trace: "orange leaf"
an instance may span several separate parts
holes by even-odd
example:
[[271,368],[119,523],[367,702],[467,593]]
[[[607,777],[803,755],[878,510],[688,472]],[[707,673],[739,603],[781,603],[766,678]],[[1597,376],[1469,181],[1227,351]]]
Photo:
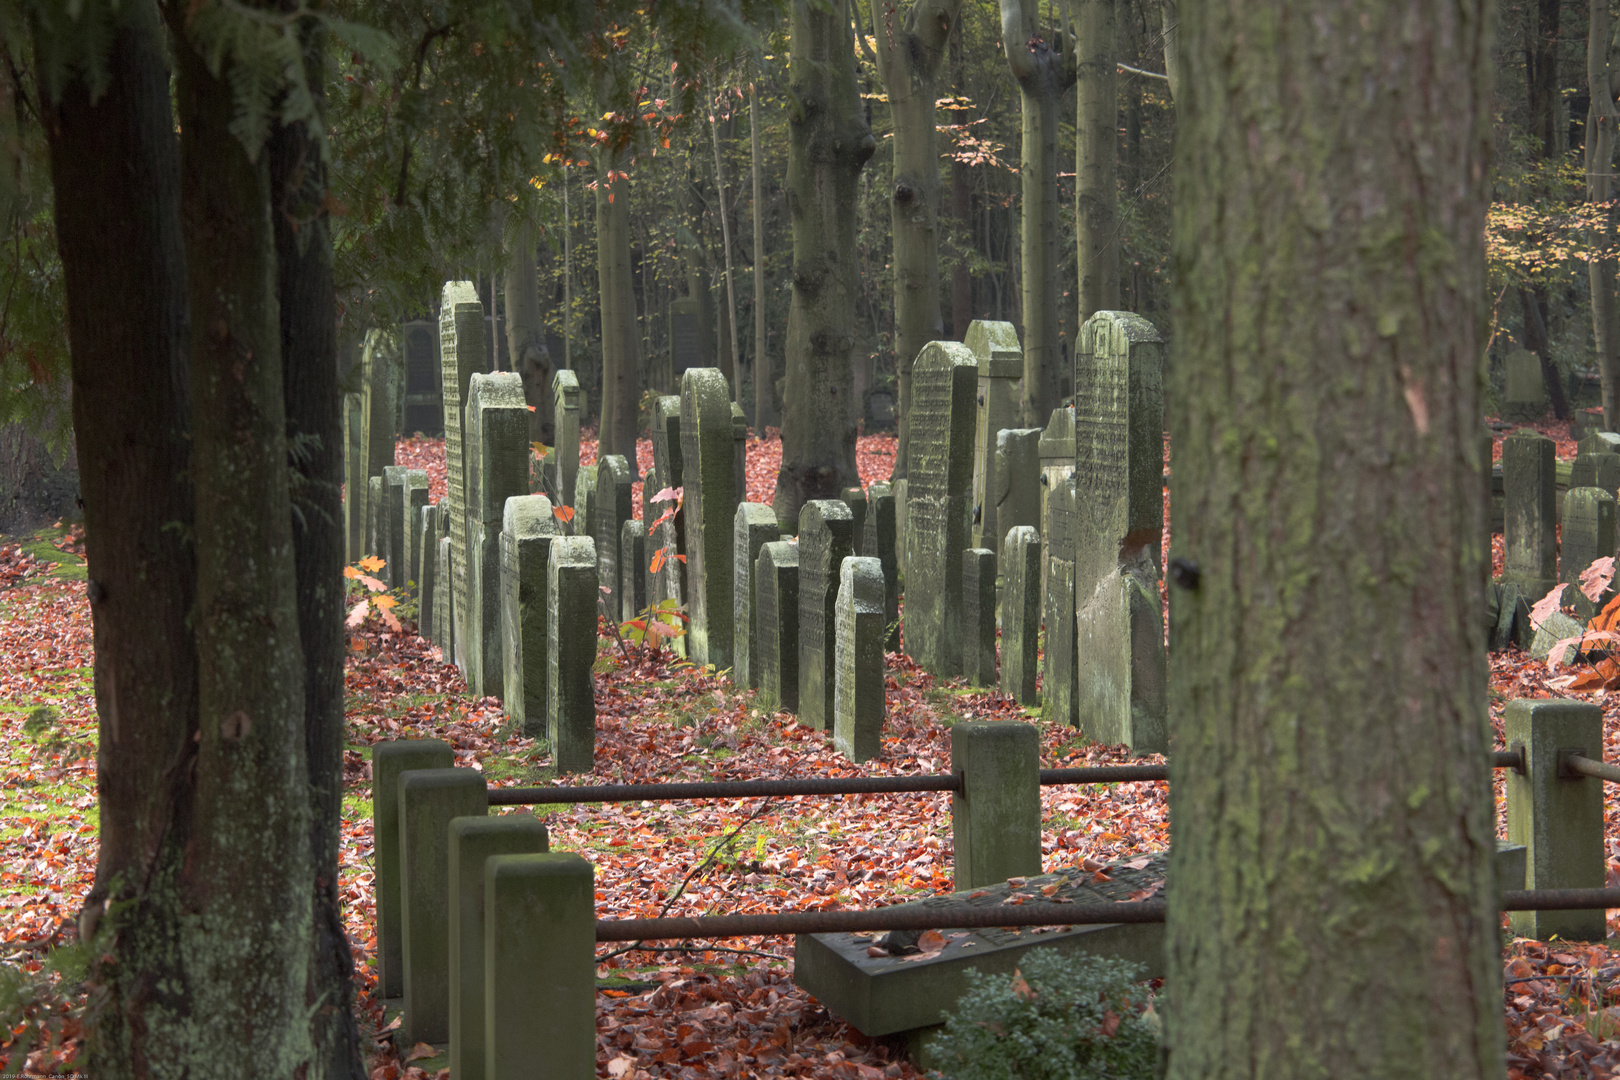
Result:
[[651,573],[656,574],[660,572],[666,560],[667,547],[659,549],[653,554],[649,568]]
[[674,557],[684,564],[687,563],[687,556],[684,554],[678,554]]
[[652,621],[647,626],[647,631],[659,637],[668,637],[672,638],[677,635],[677,631],[665,623],[658,621]]
[[351,629],[356,628],[362,623],[370,608],[368,600],[360,600],[351,610],[346,619],[346,625]]
[[438,1051],[431,1045],[424,1042],[419,1042],[412,1047],[406,1060],[411,1061],[432,1058],[438,1055]]
[[651,498],[650,502],[655,503],[681,499],[683,489],[679,487],[666,487],[660,491]]
[[1567,584],[1559,584],[1552,589],[1532,607],[1530,616],[1532,626],[1539,629],[1545,620],[1560,609],[1562,596]]
[[1590,600],[1595,603],[1613,580],[1615,572],[1614,556],[1607,556],[1595,560],[1579,575],[1579,582],[1582,593]]
[[359,561],[357,565],[366,570],[374,573],[382,569],[386,564],[385,560],[376,556],[370,556]]
[[940,952],[947,942],[943,935],[936,930],[925,930],[919,935],[916,945],[923,955],[930,955]]
[[344,566],[343,573],[346,578],[354,579],[361,577],[361,571],[354,567],[350,566]]
[[1037,997],[1037,992],[1033,990],[1021,974],[1020,970],[1016,969],[1011,983],[1010,988],[1015,995],[1025,1000],[1032,1001]]
[[373,577],[361,574],[358,578],[366,588],[373,592],[386,592],[387,586],[379,580]]
[[553,512],[555,517],[564,522],[571,522],[575,515],[574,507],[563,505],[554,507]]
[[392,609],[398,602],[397,598],[385,595],[372,598],[372,602],[377,608],[385,610]]
[[402,626],[397,617],[389,609],[383,608],[378,610],[385,624],[391,629],[396,632],[402,632]]

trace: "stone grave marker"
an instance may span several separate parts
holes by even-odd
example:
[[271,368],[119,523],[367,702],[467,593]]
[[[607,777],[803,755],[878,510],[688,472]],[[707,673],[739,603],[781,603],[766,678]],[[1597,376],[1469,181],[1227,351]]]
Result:
[[403,528],[403,515],[405,480],[409,470],[403,466],[388,465],[384,468],[382,498],[377,519],[379,554],[387,562],[382,577],[391,589],[404,587],[408,575],[407,550]]
[[1564,599],[1575,602],[1578,614],[1589,619],[1595,610],[1578,587],[1580,576],[1595,559],[1615,556],[1616,498],[1613,492],[1594,487],[1571,488],[1565,495],[1561,535],[1560,581],[1574,583],[1577,587],[1566,591]]
[[854,554],[864,555],[863,545],[865,533],[865,522],[868,505],[867,491],[857,485],[844,489],[839,498],[850,508],[853,520]]
[[883,583],[881,567],[876,559],[851,556],[842,560],[835,618],[835,702],[832,726],[836,750],[857,764],[880,754],[885,705],[883,638]]
[[1009,529],[1002,546],[1000,561],[1002,586],[1001,691],[1022,705],[1031,706],[1037,704],[1038,640],[1041,618],[1039,585],[1042,547],[1040,534],[1030,525],[1018,525]]
[[1504,362],[1504,386],[1502,419],[1514,423],[1532,422],[1542,419],[1547,407],[1545,386],[1539,358],[1531,351],[1520,349],[1509,353]]
[[542,494],[509,497],[505,503],[500,541],[501,573],[503,685],[505,689],[503,711],[526,736],[546,736],[547,679],[549,674],[548,575],[550,548],[562,533],[549,499]]
[[1620,453],[1620,433],[1598,431],[1587,435],[1580,439],[1577,445],[1577,456],[1602,453]]
[[367,490],[366,459],[364,442],[363,407],[364,395],[358,392],[344,393],[343,405],[344,469],[344,500],[345,562],[351,564],[369,554],[363,550],[365,539],[365,497]]
[[731,412],[733,443],[733,460],[735,480],[735,492],[739,503],[747,500],[748,485],[747,478],[747,448],[748,426],[747,417],[740,405],[731,401]]
[[596,658],[597,624],[597,561],[592,540],[588,536],[560,537],[552,542],[548,565],[547,606],[551,640],[547,655],[547,733],[558,772],[589,772],[594,766],[595,728],[594,678],[592,668]]
[[468,614],[461,622],[466,636],[461,653],[466,665],[462,670],[474,697],[503,696],[502,637],[500,583],[500,532],[507,498],[528,495],[528,413],[520,375],[510,372],[476,375],[470,380],[463,427],[466,460],[468,561],[467,590]]
[[672,376],[680,378],[686,370],[703,366],[706,362],[702,347],[702,313],[700,301],[696,299],[677,299],[669,303],[668,312]]
[[1572,464],[1569,488],[1596,487],[1614,494],[1620,490],[1620,454],[1605,452],[1580,454]]
[[[653,495],[665,489],[681,489],[684,478],[684,466],[681,431],[680,397],[667,394],[654,402],[651,440],[658,483],[653,490]],[[676,503],[673,525],[677,553],[687,554],[685,502]],[[644,517],[651,535],[654,531],[652,523],[669,507],[669,503],[650,504],[644,487]],[[675,571],[682,580],[680,595],[685,596],[684,563],[677,562]]]
[[380,475],[367,478],[367,497],[365,503],[365,546],[368,556],[382,557],[379,553],[384,552],[386,538],[379,527],[384,514],[384,478]]
[[867,490],[868,503],[865,530],[861,550],[866,556],[878,558],[885,580],[885,651],[898,651],[900,647],[899,618],[899,583],[896,550],[895,500],[890,484],[876,483]]
[[783,539],[762,545],[756,564],[755,614],[757,635],[751,657],[751,671],[756,667],[761,700],[769,707],[798,713],[799,707],[799,547]]
[[996,590],[997,554],[986,548],[970,548],[962,553],[962,593],[961,656],[963,673],[971,684],[979,686],[996,686],[997,680],[996,616],[997,600]]
[[682,377],[680,428],[683,469],[683,506],[686,522],[686,573],[689,617],[687,657],[697,666],[711,665],[718,671],[733,666],[733,542],[736,509],[740,501],[736,477],[730,391],[724,374],[716,368],[700,367],[687,370]]
[[903,580],[907,572],[907,549],[908,543],[907,518],[907,506],[909,490],[909,484],[905,477],[892,482],[891,486],[895,509],[895,547],[898,573]]
[[[970,348],[953,342],[929,342],[914,363],[910,431],[910,460],[903,505],[904,518],[896,520],[905,551],[901,569],[905,582],[904,648],[909,656],[935,675],[948,676],[961,672],[962,554],[969,546],[973,445],[969,437],[974,417],[977,362]],[[903,504],[897,483],[897,506]]]
[[1075,465],[1074,416],[1072,406],[1064,406],[1052,411],[1047,427],[1042,432],[1038,445],[1040,462],[1039,515],[1038,527],[1048,550],[1048,560],[1043,560],[1041,582],[1043,622],[1050,627],[1050,600],[1049,595],[1050,557],[1061,557],[1069,560],[1071,585],[1069,595],[1072,606],[1072,585],[1073,535],[1071,531],[1061,550],[1053,543],[1049,521],[1052,496],[1059,486],[1071,481]]
[[422,470],[407,470],[402,490],[403,521],[401,529],[405,543],[404,576],[411,585],[414,595],[419,595],[423,573],[422,568],[421,523],[422,513],[428,505],[429,489],[427,474]]
[[447,624],[446,656],[465,672],[466,621],[469,613],[467,520],[470,506],[465,476],[465,450],[463,437],[467,396],[472,374],[489,372],[485,340],[484,311],[472,281],[455,281],[444,284],[440,309],[440,350],[445,418],[446,494],[450,541],[450,573],[443,583],[448,586],[452,621]]
[[1105,311],[1093,315],[1081,330],[1075,368],[1076,496],[1075,588],[1077,608],[1077,708],[1086,734],[1101,744],[1126,744],[1137,754],[1166,750],[1166,669],[1157,574],[1163,523],[1163,464],[1162,341],[1150,322],[1132,313]]
[[1043,535],[1048,557],[1044,560],[1045,584],[1043,599],[1043,618],[1046,634],[1042,673],[1043,695],[1042,717],[1046,722],[1073,726],[1079,722],[1076,688],[1076,604],[1073,554],[1077,513],[1075,479],[1071,470],[1058,478],[1047,494],[1047,530]]
[[1005,429],[997,433],[993,489],[997,521],[1003,536],[1014,527],[1027,525],[1039,531],[1041,503],[1041,476],[1039,445],[1042,429]]
[[[361,358],[362,388],[360,441],[363,457],[356,479],[356,487],[367,500],[370,496],[369,478],[382,476],[384,468],[394,464],[397,435],[396,420],[401,382],[397,344],[381,329],[367,332]],[[380,508],[362,503],[362,521],[373,521]],[[362,554],[387,558],[387,552],[374,545]],[[378,533],[373,530],[369,542],[376,545]]]
[[780,534],[779,525],[771,506],[746,502],[738,505],[734,517],[733,558],[734,564],[733,604],[734,650],[731,681],[740,688],[758,687],[759,683],[757,667],[753,664],[753,652],[757,636],[755,586],[759,551],[765,544],[778,541]]
[[581,404],[581,391],[575,372],[561,368],[553,376],[552,389],[554,408],[554,446],[543,470],[543,476],[558,504],[573,507],[576,477],[579,469],[579,452]]
[[569,532],[573,535],[594,537],[595,492],[598,466],[583,466],[575,478],[574,515],[569,524]]
[[1520,585],[1532,605],[1557,583],[1557,563],[1555,529],[1555,443],[1531,429],[1521,429],[1505,437],[1502,444],[1505,503],[1504,530],[1504,568],[1502,580]]
[[403,344],[404,364],[403,432],[436,435],[443,431],[443,377],[440,367],[435,325],[429,320],[414,320],[401,323],[400,333]]
[[974,320],[969,326],[963,342],[975,359],[977,376],[972,475],[973,526],[970,537],[972,546],[996,551],[1009,525],[999,523],[995,482],[995,462],[998,435],[1001,430],[1014,428],[1019,418],[1023,371],[1023,353],[1014,328],[1009,322]]
[[438,503],[421,507],[416,531],[417,539],[416,548],[420,555],[420,564],[418,584],[418,620],[420,636],[431,642],[436,640],[434,626],[436,597],[435,590],[437,575]]
[[645,527],[640,519],[630,518],[621,527],[619,550],[619,622],[626,622],[636,618],[648,607],[647,580],[647,540]]
[[619,607],[620,573],[620,538],[623,525],[633,517],[633,484],[636,478],[623,455],[607,455],[598,459],[593,514],[595,518],[593,532],[596,544],[600,584],[610,590],[600,594],[599,604],[602,613],[610,619],[616,619]]
[[799,721],[816,730],[826,730],[833,718],[836,674],[834,644],[830,639],[834,629],[839,572],[843,560],[852,554],[852,514],[843,502],[835,500],[809,500],[802,506],[799,521]]
[[446,661],[450,660],[454,619],[453,595],[447,583],[450,575],[450,537],[442,536],[436,541],[437,563],[435,574],[435,603],[432,628],[434,633],[433,641],[443,652],[443,656]]

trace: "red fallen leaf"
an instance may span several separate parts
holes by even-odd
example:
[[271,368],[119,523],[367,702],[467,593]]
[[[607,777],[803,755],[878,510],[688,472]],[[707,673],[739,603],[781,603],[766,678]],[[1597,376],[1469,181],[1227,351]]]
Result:
[[1583,594],[1592,602],[1596,603],[1615,576],[1615,565],[1613,555],[1596,559],[1579,575],[1579,585]]
[[361,600],[351,609],[345,621],[345,625],[351,629],[359,628],[371,608],[368,600]]
[[654,504],[668,501],[682,499],[682,487],[665,487],[653,496],[649,501]]
[[916,944],[922,955],[931,955],[936,954],[942,950],[947,942],[943,934],[935,930],[925,930],[919,935]]
[[1112,879],[1106,872],[1099,870],[1094,873],[1089,880],[1096,883],[1112,881]]
[[681,1047],[682,1053],[689,1057],[695,1057],[713,1050],[713,1044],[705,1040],[699,1039],[684,1043]]
[[1049,897],[1055,894],[1060,887],[1060,883],[1050,883],[1040,887],[1040,891],[1043,896]]
[[555,517],[564,522],[571,522],[575,515],[574,507],[563,505],[552,508]]
[[865,953],[870,957],[878,958],[887,957],[890,955],[887,949],[877,945],[869,945]]
[[431,1045],[424,1042],[418,1042],[411,1049],[406,1058],[406,1062],[432,1058],[438,1056],[439,1051]]
[[1118,1030],[1121,1018],[1111,1010],[1106,1010],[1099,1032],[1104,1038],[1112,1038]]
[[1557,585],[1552,589],[1532,607],[1530,615],[1532,627],[1539,629],[1544,621],[1552,614],[1560,610],[1562,597],[1568,583]]
[[1027,1001],[1035,1000],[1038,994],[1027,982],[1021,974],[1021,970],[1016,969],[1010,987],[1011,991],[1018,997]]

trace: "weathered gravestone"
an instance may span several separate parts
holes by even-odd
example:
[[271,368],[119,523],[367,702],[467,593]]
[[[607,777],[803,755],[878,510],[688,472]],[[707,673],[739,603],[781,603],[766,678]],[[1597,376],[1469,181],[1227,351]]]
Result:
[[832,642],[840,568],[844,559],[852,555],[852,516],[846,504],[836,500],[810,500],[801,509],[799,521],[799,721],[815,730],[825,730],[833,718],[836,687],[836,657]]
[[[680,397],[666,394],[654,402],[651,438],[657,483],[653,490],[653,496],[666,489],[681,489],[684,477],[684,466],[681,431]],[[644,487],[644,519],[647,523],[650,536],[656,531],[652,523],[672,505],[676,507],[672,523],[675,547],[671,554],[687,554],[685,526],[687,518],[683,502],[650,503]],[[674,595],[685,596],[683,563],[677,561],[676,573],[683,584]]]
[[619,552],[619,621],[625,622],[635,619],[648,607],[647,580],[647,562],[648,558],[646,529],[641,520],[632,518],[621,525]]
[[400,328],[404,358],[403,433],[440,434],[444,422],[443,407],[443,377],[440,368],[435,325],[427,319],[404,322]]
[[384,468],[382,478],[382,498],[377,517],[379,556],[385,560],[385,567],[381,576],[391,589],[403,587],[407,579],[406,547],[403,526],[403,510],[406,475],[410,470],[403,466],[389,465]]
[[733,466],[736,496],[739,502],[747,500],[747,449],[748,423],[746,415],[740,405],[733,401],[731,405],[731,411],[733,442]]
[[552,542],[548,567],[547,603],[550,634],[547,681],[547,733],[558,772],[589,772],[594,766],[595,728],[594,678],[592,668],[596,658],[597,624],[597,566],[594,545],[589,537],[560,537]]
[[1014,428],[1019,416],[1023,373],[1023,353],[1014,328],[1009,322],[974,320],[969,326],[963,343],[975,358],[977,375],[972,474],[973,527],[970,538],[972,546],[996,551],[1010,524],[999,522],[996,486],[996,459],[998,435],[1004,429]]
[[368,556],[386,557],[386,532],[384,524],[386,518],[384,494],[386,490],[383,475],[368,477],[367,484],[367,495],[365,503],[365,546]]
[[1039,586],[1041,559],[1041,537],[1031,525],[1018,525],[1010,529],[1004,539],[1000,558],[1002,626],[1001,649],[1001,691],[1022,705],[1031,706],[1037,703],[1038,637],[1041,616]]
[[1530,429],[1521,429],[1504,438],[1502,445],[1505,504],[1503,581],[1518,584],[1532,602],[1539,599],[1557,583],[1555,488],[1555,446],[1552,440]]
[[973,686],[995,686],[997,682],[996,614],[997,604],[996,580],[997,576],[997,557],[995,552],[987,548],[970,548],[962,553],[962,602],[961,655],[962,673]]
[[599,594],[600,611],[610,619],[616,618],[619,607],[620,575],[620,538],[623,525],[633,515],[633,483],[637,479],[623,455],[606,455],[597,462],[596,486],[592,501],[592,533],[596,543],[599,582],[608,590]]
[[[1578,585],[1581,575],[1596,559],[1615,556],[1616,502],[1614,493],[1595,487],[1578,487],[1568,491],[1564,498],[1561,534],[1560,580]],[[1575,602],[1578,616],[1589,619],[1596,609],[1578,587],[1565,592],[1564,600]]]
[[549,671],[548,572],[551,545],[562,535],[550,501],[544,494],[509,497],[505,504],[500,538],[504,712],[526,736],[546,735],[547,680]]
[[429,486],[426,472],[422,470],[408,470],[405,475],[401,493],[402,522],[401,527],[405,551],[403,563],[403,576],[415,595],[419,595],[422,576],[422,554],[420,528],[422,512],[428,504]]
[[573,535],[595,537],[593,528],[595,495],[598,465],[583,466],[576,475],[573,508],[574,513],[569,524],[569,532]]
[[733,541],[736,509],[740,501],[736,475],[730,391],[724,374],[715,368],[700,367],[687,370],[682,377],[680,428],[683,470],[683,507],[685,511],[688,597],[688,658],[700,668],[710,664],[718,671],[733,666]]
[[468,554],[467,595],[468,613],[462,624],[466,638],[462,650],[463,672],[473,696],[503,696],[502,637],[500,579],[500,532],[507,499],[528,494],[528,414],[520,375],[510,372],[475,375],[470,381],[463,429],[465,444]]
[[366,554],[387,558],[387,553],[376,546],[378,539],[377,522],[380,506],[371,505],[369,479],[383,476],[383,469],[394,464],[397,435],[396,416],[402,378],[396,341],[384,331],[372,330],[367,333],[361,359],[362,382],[359,443],[363,454],[351,491],[360,494],[360,521],[373,523],[368,529]]
[[1580,454],[1571,466],[1570,488],[1595,487],[1615,494],[1620,491],[1620,454],[1608,452]]
[[669,303],[668,311],[672,376],[679,378],[689,369],[703,366],[706,362],[702,346],[702,310],[700,301],[696,299],[677,299]]
[[1076,614],[1074,548],[1076,541],[1076,486],[1072,470],[1059,476],[1047,494],[1047,531],[1043,534],[1047,555],[1044,564],[1043,622],[1046,634],[1042,674],[1043,694],[1042,717],[1047,722],[1070,726],[1077,725],[1079,721],[1076,687]]
[[1514,423],[1539,421],[1546,412],[1546,392],[1539,358],[1531,351],[1520,349],[1508,354],[1504,363],[1504,386],[1502,419]]
[[576,477],[579,469],[579,454],[581,402],[581,391],[574,371],[563,369],[554,373],[552,387],[554,407],[554,446],[543,469],[546,484],[558,505],[573,506]]
[[451,661],[452,626],[454,621],[454,613],[452,593],[448,583],[450,578],[450,538],[446,534],[436,541],[437,561],[435,576],[435,595],[432,625],[434,644],[441,649],[443,662]]
[[353,564],[370,553],[364,551],[365,498],[367,485],[363,416],[363,394],[358,392],[344,393],[343,406],[345,562]]
[[844,489],[839,498],[850,508],[853,521],[853,554],[864,555],[868,553],[863,550],[865,531],[865,523],[868,506],[867,492],[859,486],[853,486]]
[[907,654],[927,670],[942,677],[961,671],[962,554],[969,546],[973,445],[970,439],[974,417],[977,362],[970,348],[953,342],[929,342],[914,363],[910,431],[910,460],[904,500],[904,520],[898,522],[905,553],[901,568],[905,583],[904,646]]
[[842,560],[835,618],[835,703],[832,727],[836,750],[857,763],[879,756],[885,712],[883,637],[883,584],[881,567],[876,559],[851,556]]
[[885,580],[885,650],[898,651],[900,644],[899,621],[899,586],[896,544],[895,500],[890,484],[876,483],[867,490],[868,501],[864,535],[860,549],[865,556],[878,558]]
[[1007,532],[1015,527],[1028,525],[1039,532],[1041,503],[1041,476],[1039,447],[1042,429],[1005,429],[997,433],[994,461],[993,496],[996,508],[996,520],[1004,538]]
[[[1039,530],[1047,549],[1047,558],[1043,560],[1041,576],[1041,607],[1044,623],[1050,628],[1052,608],[1049,594],[1050,562],[1052,558],[1062,557],[1068,560],[1070,573],[1069,602],[1072,609],[1072,530],[1061,546],[1053,542],[1049,520],[1052,495],[1060,485],[1071,482],[1074,469],[1074,416],[1072,407],[1064,406],[1052,411],[1047,428],[1042,431],[1038,444],[1040,466],[1039,489]],[[1048,669],[1043,666],[1043,680]]]
[[443,582],[447,587],[451,618],[446,624],[446,656],[465,672],[464,639],[469,610],[468,581],[468,538],[467,525],[469,502],[465,473],[464,423],[466,401],[472,374],[488,372],[483,308],[472,282],[458,281],[444,284],[440,310],[440,350],[445,420],[446,496],[450,543],[450,574]]
[[738,505],[734,517],[733,556],[734,568],[733,603],[734,649],[731,680],[739,688],[758,687],[758,669],[752,660],[757,635],[755,585],[759,551],[765,544],[778,541],[780,534],[779,525],[771,506],[746,502]]
[[755,598],[757,634],[751,656],[751,669],[757,667],[760,698],[767,707],[797,712],[799,707],[799,547],[785,540],[767,543],[762,546],[756,561]]
[[1078,710],[1085,733],[1100,744],[1125,744],[1138,754],[1166,750],[1166,666],[1157,573],[1163,522],[1163,461],[1162,342],[1149,321],[1128,312],[1097,312],[1080,331],[1075,370],[1077,541],[1075,548]]
[[1620,453],[1620,433],[1597,431],[1582,437],[1577,444],[1577,457],[1593,454],[1606,453]]
[[437,574],[438,504],[434,503],[421,508],[416,531],[417,539],[416,548],[420,555],[418,586],[418,627],[420,636],[429,641],[435,641],[434,620],[435,615]]

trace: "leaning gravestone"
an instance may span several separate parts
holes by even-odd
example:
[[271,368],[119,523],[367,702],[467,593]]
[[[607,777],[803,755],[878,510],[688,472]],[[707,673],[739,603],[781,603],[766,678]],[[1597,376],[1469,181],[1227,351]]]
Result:
[[833,719],[836,673],[833,634],[840,566],[852,553],[852,514],[843,502],[835,500],[810,500],[801,509],[799,521],[799,721],[812,729],[825,730]]
[[972,686],[995,686],[997,681],[996,619],[997,599],[996,585],[997,571],[997,555],[988,548],[970,548],[963,553],[962,568],[962,604],[961,653],[962,673]]
[[1000,541],[1012,523],[1000,523],[995,487],[995,471],[998,434],[1004,429],[1014,428],[1019,416],[1023,373],[1023,353],[1014,328],[1009,322],[975,320],[970,324],[963,343],[975,358],[977,371],[976,411],[974,425],[972,498],[974,509],[974,523],[970,538],[972,546],[997,551]]
[[1546,411],[1546,392],[1539,358],[1532,352],[1521,349],[1510,353],[1505,360],[1505,370],[1502,419],[1513,423],[1533,422],[1541,419]]
[[645,526],[639,519],[633,518],[624,522],[621,528],[619,548],[619,621],[627,622],[638,617],[648,607],[647,582],[647,542]]
[[594,517],[593,530],[597,550],[599,583],[608,590],[599,594],[601,612],[610,619],[616,618],[619,607],[620,574],[619,569],[621,559],[620,538],[623,525],[633,515],[633,484],[636,478],[623,455],[605,455],[597,462],[597,478],[593,512]]
[[468,612],[462,623],[466,637],[461,654],[467,665],[462,669],[473,697],[503,696],[502,637],[500,579],[500,533],[506,502],[510,497],[528,495],[528,415],[521,377],[509,371],[475,376],[470,380],[463,430],[465,441],[468,557],[467,594]]
[[589,537],[560,537],[551,543],[546,601],[550,634],[547,682],[547,733],[558,772],[588,772],[594,767],[595,727],[594,678],[592,669],[596,658],[597,624],[597,566],[594,545]]
[[1041,537],[1031,525],[1020,525],[1010,528],[1002,544],[1000,563],[1002,586],[1001,692],[1022,705],[1031,706],[1037,703],[1036,683],[1038,668],[1038,635],[1041,617],[1039,587],[1041,560]]
[[1043,699],[1042,718],[1049,723],[1071,726],[1078,724],[1078,697],[1076,693],[1076,620],[1074,552],[1077,513],[1075,480],[1071,470],[1061,475],[1047,495],[1047,530],[1043,535],[1048,556],[1044,562],[1043,619],[1046,635],[1043,657]]
[[738,505],[734,518],[733,555],[734,565],[733,604],[734,650],[731,681],[740,688],[758,687],[759,683],[757,667],[753,664],[753,652],[757,635],[755,595],[755,582],[759,551],[765,544],[778,541],[780,534],[779,525],[771,506],[746,502]]
[[452,618],[446,624],[446,656],[465,671],[464,646],[465,623],[468,617],[468,541],[467,524],[469,500],[465,476],[464,426],[466,401],[472,374],[488,372],[483,308],[472,282],[457,281],[444,284],[440,310],[440,350],[445,418],[446,496],[450,535],[450,575],[441,583],[446,585]]
[[835,689],[832,727],[836,749],[856,764],[879,756],[885,710],[883,638],[883,585],[881,568],[876,559],[851,556],[842,560],[835,618]]
[[755,596],[757,636],[751,658],[751,669],[757,666],[760,697],[767,707],[798,713],[799,707],[799,546],[784,540],[763,544],[757,559]]
[[910,433],[910,458],[904,503],[905,522],[899,524],[905,553],[901,568],[905,582],[904,646],[908,655],[938,677],[957,674],[961,670],[962,552],[968,549],[973,450],[969,434],[973,429],[977,361],[970,348],[953,342],[929,342],[914,362]]
[[558,505],[570,506],[574,504],[575,482],[579,467],[581,392],[577,377],[573,371],[564,369],[556,372],[553,377],[552,389],[554,408],[554,435],[555,445],[543,471],[544,478]]
[[382,501],[379,507],[377,520],[379,553],[386,563],[382,577],[392,590],[403,587],[407,579],[406,548],[402,525],[405,483],[408,467],[391,465],[383,469]]
[[549,673],[548,574],[550,549],[561,533],[550,499],[542,495],[511,496],[506,501],[500,538],[504,712],[526,736],[546,735],[547,678]]
[[1504,569],[1501,580],[1518,584],[1533,604],[1557,583],[1555,488],[1555,443],[1529,428],[1510,433],[1502,442],[1505,505],[1504,524]]
[[885,650],[898,651],[900,644],[899,621],[899,587],[896,545],[895,499],[889,484],[877,483],[868,488],[868,501],[865,531],[860,550],[867,556],[878,558],[885,580]]
[[1075,369],[1076,480],[1078,541],[1075,547],[1078,710],[1085,733],[1098,743],[1126,745],[1136,754],[1166,750],[1166,668],[1157,574],[1163,521],[1163,463],[1162,342],[1150,322],[1132,313],[1104,311],[1091,316],[1080,332]]
[[686,516],[688,604],[688,658],[700,668],[711,665],[718,671],[733,666],[733,541],[736,508],[741,500],[737,484],[730,391],[724,374],[715,368],[700,367],[687,370],[682,376],[680,427],[683,469],[683,506]]

